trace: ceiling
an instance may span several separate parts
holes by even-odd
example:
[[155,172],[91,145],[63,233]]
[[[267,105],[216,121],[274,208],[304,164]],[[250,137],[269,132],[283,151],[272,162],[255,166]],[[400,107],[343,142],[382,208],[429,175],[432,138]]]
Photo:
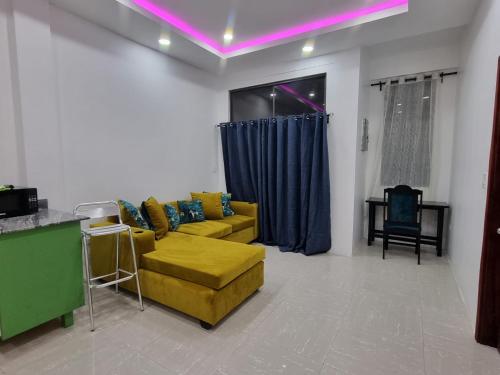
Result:
[[[79,16],[139,43],[158,50],[207,71],[219,73],[230,66],[238,66],[277,54],[294,59],[329,53],[344,49],[370,45],[436,31],[460,27],[469,22],[480,0],[410,0],[380,0],[213,0],[207,1],[187,0],[50,0],[53,4]],[[169,39],[171,43],[167,47],[157,44],[160,37]],[[301,51],[305,43],[314,47],[314,51],[307,53]],[[233,38],[230,42],[223,40],[224,33],[230,33]]]
[[[222,0],[201,1],[195,0],[120,0],[123,4],[143,14],[166,24],[174,31],[183,35],[204,48],[224,58],[247,53],[274,45],[288,42],[293,38],[301,38],[315,34],[331,31],[339,28],[356,25],[408,11],[408,0],[315,0],[254,0],[250,1]],[[231,41],[224,41],[223,35],[231,35]]]

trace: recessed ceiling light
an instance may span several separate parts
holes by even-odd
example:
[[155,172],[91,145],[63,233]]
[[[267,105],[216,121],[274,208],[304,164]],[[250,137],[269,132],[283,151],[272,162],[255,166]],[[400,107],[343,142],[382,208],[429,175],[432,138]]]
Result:
[[165,38],[160,38],[158,41],[159,44],[163,46],[168,46],[172,43],[171,42],[169,39]]
[[312,97],[310,98],[315,97],[315,93],[314,92],[310,92],[309,95],[309,97]]
[[305,45],[302,50],[304,52],[308,53],[313,51],[314,49],[315,48],[311,45]]
[[224,41],[228,42],[232,41],[233,38],[233,34],[231,32],[227,32],[223,35]]
[[223,55],[230,54],[237,52],[290,38],[295,38],[309,33],[318,31],[336,25],[347,24],[351,21],[356,24],[363,23],[363,18],[373,15],[376,18],[383,18],[386,12],[397,14],[407,12],[408,5],[410,0],[381,0],[375,1],[371,0],[359,1],[357,3],[366,3],[366,5],[346,12],[333,14],[325,18],[316,19],[312,19],[305,23],[278,30],[251,38],[240,42],[230,46],[225,46],[217,40],[212,39],[210,36],[204,33],[197,28],[174,14],[170,10],[157,5],[161,1],[149,0],[132,0],[127,2],[133,3],[145,11],[156,16],[166,23],[201,43],[205,47],[210,47],[210,49]]

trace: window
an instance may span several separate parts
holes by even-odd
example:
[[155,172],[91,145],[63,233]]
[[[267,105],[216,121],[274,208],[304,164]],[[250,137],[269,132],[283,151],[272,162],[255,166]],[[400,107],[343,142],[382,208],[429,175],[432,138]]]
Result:
[[432,138],[436,85],[436,80],[429,79],[420,82],[391,85],[386,88],[385,97],[384,126],[381,173],[381,182],[383,186],[391,186],[402,184],[418,187],[428,187],[430,182]]
[[282,116],[325,111],[325,87],[326,75],[322,74],[288,81],[275,82],[269,84],[234,90],[230,92],[231,121],[237,122],[238,121],[251,120],[269,117]]

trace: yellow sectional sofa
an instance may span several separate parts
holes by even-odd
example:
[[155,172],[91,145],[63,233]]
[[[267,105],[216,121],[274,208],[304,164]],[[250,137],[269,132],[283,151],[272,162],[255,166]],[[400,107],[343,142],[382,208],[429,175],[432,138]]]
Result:
[[[180,225],[177,231],[168,231],[166,236],[156,241],[154,232],[138,228],[133,228],[133,236],[141,286],[143,296],[199,319],[202,326],[207,329],[216,324],[237,306],[261,287],[264,282],[264,269],[265,249],[260,246],[248,245],[258,237],[257,205],[244,202],[230,202],[236,215],[219,220],[211,220]],[[116,264],[115,236],[93,238],[91,244],[93,274],[102,275],[112,273]],[[120,269],[132,270],[128,233],[122,233],[120,240]],[[129,290],[136,292],[135,283],[130,281],[120,285]]]

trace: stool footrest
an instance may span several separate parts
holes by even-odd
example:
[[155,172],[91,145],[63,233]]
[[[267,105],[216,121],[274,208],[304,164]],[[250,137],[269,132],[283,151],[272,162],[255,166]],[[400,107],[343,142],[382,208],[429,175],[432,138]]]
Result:
[[90,281],[94,281],[98,280],[112,276],[116,276],[116,272],[114,272],[112,273],[96,277],[90,279]]
[[103,236],[107,235],[116,234],[123,232],[129,231],[130,227],[128,225],[122,224],[115,224],[117,225],[112,225],[101,227],[95,227],[88,229],[84,229],[83,232],[86,236],[94,237],[99,236]]
[[[119,269],[118,275],[120,271],[121,272],[127,275],[127,276],[101,284],[91,284],[90,287],[98,289],[113,285],[119,284],[119,283],[127,281],[135,277],[137,275],[135,274],[125,270]],[[112,276],[117,276],[117,273],[112,273],[110,274],[109,274],[97,277],[91,279],[91,282],[97,280]]]
[[[112,276],[115,276],[116,278],[117,272],[113,272],[108,274],[92,278],[89,280],[92,281],[98,280]],[[126,270],[120,269],[117,271],[124,273],[128,275],[135,275],[135,273],[132,273]]]

